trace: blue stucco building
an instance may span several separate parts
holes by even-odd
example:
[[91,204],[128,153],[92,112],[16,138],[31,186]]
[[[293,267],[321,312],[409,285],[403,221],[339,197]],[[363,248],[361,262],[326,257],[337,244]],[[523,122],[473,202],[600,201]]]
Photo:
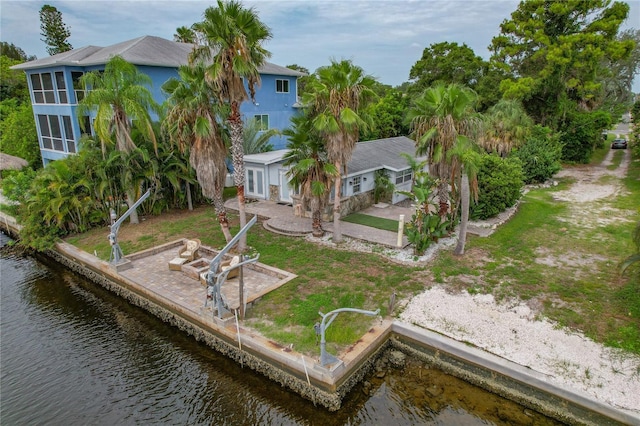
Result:
[[[85,129],[90,129],[91,117],[77,117],[77,107],[84,94],[78,80],[84,73],[102,69],[111,57],[118,55],[136,66],[140,72],[147,74],[152,79],[151,93],[159,104],[167,99],[160,86],[171,77],[178,77],[178,67],[187,63],[193,45],[175,42],[152,36],[144,36],[107,47],[87,46],[45,58],[16,65],[13,69],[24,70],[27,76],[42,158],[45,165],[51,161],[63,158],[78,151],[81,134],[80,119],[85,121]],[[241,107],[244,120],[254,118],[258,119],[263,130],[274,128],[282,130],[289,126],[291,117],[298,113],[300,106],[297,95],[297,78],[305,74],[271,63],[266,63],[260,68],[261,86],[256,90],[255,103],[244,102]],[[286,137],[278,136],[269,140],[276,150],[286,147]]]

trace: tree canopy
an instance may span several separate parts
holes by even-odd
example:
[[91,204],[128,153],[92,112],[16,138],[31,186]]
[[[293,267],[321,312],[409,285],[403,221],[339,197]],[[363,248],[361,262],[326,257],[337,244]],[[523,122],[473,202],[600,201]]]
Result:
[[454,42],[442,42],[433,44],[424,49],[422,56],[411,69],[409,78],[417,80],[413,89],[420,93],[425,89],[438,83],[446,84],[455,83],[474,88],[480,79],[487,64],[483,59],[475,54],[473,50],[465,44],[461,46]]
[[542,0],[522,1],[509,18],[501,23],[501,35],[493,38],[490,48],[493,52],[492,60],[514,74],[514,78],[501,81],[501,89],[505,96],[522,99],[526,110],[536,122],[556,128],[560,118],[569,110],[577,108],[591,110],[598,107],[602,100],[600,76],[607,61],[616,61],[629,57],[635,44],[630,40],[617,40],[620,24],[628,17],[629,7],[626,3],[607,0],[584,1],[580,0],[568,0],[557,2]]
[[35,55],[27,55],[24,50],[19,47],[14,45],[13,43],[9,43],[4,41],[0,41],[0,55],[5,56],[9,58],[20,62],[24,62],[33,60],[37,59]]
[[47,51],[50,55],[54,55],[60,53],[73,49],[72,45],[67,41],[71,34],[69,27],[62,21],[62,13],[58,11],[56,7],[46,4],[40,9],[41,34],[44,38],[40,40],[45,42],[47,46]]

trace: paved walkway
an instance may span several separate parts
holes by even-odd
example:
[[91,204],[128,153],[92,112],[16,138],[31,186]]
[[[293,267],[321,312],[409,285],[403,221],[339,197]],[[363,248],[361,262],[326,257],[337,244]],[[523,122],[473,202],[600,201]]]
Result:
[[[250,215],[257,215],[267,219],[263,226],[271,231],[287,235],[303,236],[312,233],[312,224],[310,218],[303,218],[294,216],[292,205],[281,204],[271,201],[257,200],[246,203],[246,212]],[[397,232],[386,231],[362,225],[342,221],[341,224],[343,236],[393,248],[398,248],[398,237]],[[380,203],[360,211],[364,214],[392,220],[399,220],[400,216],[404,215],[405,223],[410,220],[414,210],[409,207],[403,207],[390,204]],[[482,237],[488,236],[502,223],[509,219],[517,209],[513,207],[488,221],[469,222],[468,233]],[[238,211],[237,199],[233,198],[226,201],[225,205],[228,210]],[[323,222],[323,228],[328,232],[333,232],[333,222]],[[408,247],[407,237],[403,236],[401,248]]]
[[[260,200],[247,203],[245,207],[247,214],[268,218],[265,223],[265,228],[278,233],[301,236],[312,233],[311,218],[302,218],[294,216],[292,205],[281,204],[271,201]],[[343,236],[389,247],[397,247],[398,237],[397,233],[342,221],[341,228]],[[411,209],[392,205],[381,204],[377,206],[373,206],[365,209],[361,213],[373,216],[397,220],[402,213],[407,221],[411,218]],[[237,199],[226,200],[225,207],[230,210],[238,211]],[[328,232],[333,232],[333,222],[323,222],[323,228]],[[406,247],[408,243],[406,236],[403,236],[402,247]]]

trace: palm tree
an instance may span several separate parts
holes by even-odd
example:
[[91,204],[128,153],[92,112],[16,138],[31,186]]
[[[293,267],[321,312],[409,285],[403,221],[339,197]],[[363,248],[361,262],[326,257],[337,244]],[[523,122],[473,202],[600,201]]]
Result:
[[322,237],[324,233],[322,226],[322,211],[326,204],[332,180],[339,174],[336,168],[328,160],[326,150],[322,140],[314,129],[311,119],[305,115],[292,117],[292,127],[284,130],[284,134],[290,139],[287,145],[288,151],[284,157],[284,166],[291,166],[287,174],[295,187],[299,189],[303,199],[309,199],[312,215],[312,232],[314,237]]
[[[240,222],[241,229],[246,223],[244,183],[243,121],[240,112],[240,104],[248,99],[254,100],[256,87],[260,82],[259,68],[271,54],[261,44],[272,37],[270,29],[260,21],[255,10],[244,8],[241,3],[234,1],[225,2],[218,0],[217,7],[210,7],[205,10],[203,21],[196,23],[192,27],[203,44],[195,47],[190,59],[194,61],[201,60],[209,65],[206,71],[206,77],[222,101],[227,102],[230,108],[230,113],[227,119],[231,139],[234,174],[234,182],[237,188]],[[246,235],[243,235],[238,244],[238,251],[243,252],[246,247]],[[250,93],[245,89],[245,82]]]
[[174,41],[184,43],[197,44],[197,38],[196,34],[193,29],[185,26],[181,26],[176,29],[176,33],[174,35]]
[[447,153],[457,141],[459,136],[473,136],[479,127],[479,120],[474,116],[473,105],[478,96],[470,89],[457,84],[451,84],[447,86],[440,85],[426,89],[424,93],[415,100],[414,105],[407,111],[407,120],[410,124],[413,136],[416,143],[416,151],[418,155],[427,155],[430,173],[438,179],[437,193],[439,202],[439,215],[444,218],[449,213],[449,184],[454,185],[451,175],[452,167],[447,157]]
[[259,122],[255,119],[249,120],[245,123],[243,131],[243,151],[245,155],[253,154],[271,151],[273,150],[273,145],[269,143],[270,138],[282,134],[279,130],[275,128],[265,130],[261,130]]
[[[131,134],[134,128],[139,131],[142,136],[151,141],[156,146],[156,140],[152,125],[150,111],[159,111],[159,107],[153,98],[149,88],[152,83],[150,77],[138,71],[136,67],[119,56],[115,56],[106,63],[104,72],[92,72],[84,74],[80,80],[83,87],[88,92],[82,101],[78,104],[77,115],[81,117],[95,111],[94,128],[105,153],[106,145],[115,145],[116,150],[128,153],[137,148]],[[129,206],[133,205],[138,198],[141,188],[128,184],[126,191],[126,201]],[[130,223],[134,224],[139,223],[137,212],[133,211],[130,216]]]
[[204,196],[212,200],[215,208],[217,217],[226,240],[230,241],[232,237],[230,233],[226,209],[224,205],[223,193],[227,171],[226,162],[227,151],[218,121],[219,111],[215,110],[218,101],[211,86],[206,82],[205,75],[206,67],[200,62],[191,65],[181,66],[178,71],[180,79],[172,78],[162,85],[162,90],[169,95],[168,103],[170,106],[162,126],[172,141],[176,142],[181,152],[189,152],[189,161],[195,172]]
[[334,182],[334,192],[335,197],[333,215],[334,226],[333,239],[337,243],[342,241],[342,236],[340,224],[340,204],[342,181],[341,175],[346,173],[346,167],[352,156],[361,129],[365,129],[368,125],[368,119],[364,112],[369,103],[374,99],[375,94],[372,88],[375,82],[374,78],[365,74],[362,68],[353,65],[351,61],[345,60],[338,62],[332,60],[331,65],[319,68],[316,72],[317,77],[309,82],[308,90],[303,99],[304,104],[309,107],[315,129],[319,132],[324,140],[329,160],[333,163],[338,173]]
[[[477,203],[478,189],[477,173],[481,157],[477,151],[478,147],[472,140],[465,136],[459,135],[456,142],[448,153],[448,159],[453,168],[452,173],[460,176],[461,221],[458,236],[458,242],[454,250],[454,255],[463,255],[465,247],[471,197],[472,195]],[[454,170],[457,168],[461,170]]]
[[494,152],[503,157],[509,154],[512,149],[522,145],[530,133],[533,126],[533,120],[529,117],[519,101],[513,100],[502,99],[488,110],[485,116],[485,121],[484,125],[485,129],[484,134],[478,141],[481,146],[489,153]]

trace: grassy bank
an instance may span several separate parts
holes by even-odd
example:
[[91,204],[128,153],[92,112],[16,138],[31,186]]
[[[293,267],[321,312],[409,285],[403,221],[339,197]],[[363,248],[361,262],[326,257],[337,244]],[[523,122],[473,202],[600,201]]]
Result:
[[[250,247],[260,253],[260,262],[297,274],[297,278],[279,289],[266,295],[263,299],[247,312],[246,323],[270,338],[284,345],[292,345],[300,352],[317,355],[319,350],[313,325],[320,320],[319,311],[325,313],[341,307],[350,307],[370,310],[381,309],[381,315],[386,317],[390,295],[395,292],[398,300],[418,293],[425,288],[423,267],[410,267],[398,265],[373,254],[355,253],[328,248],[311,243],[300,237],[290,237],[273,234],[257,224],[249,230],[248,243]],[[225,243],[212,207],[202,207],[190,212],[176,212],[158,217],[152,217],[137,225],[124,224],[120,230],[118,241],[125,254],[136,252],[169,241],[181,238],[200,238],[203,244],[219,248]],[[353,343],[370,328],[372,319],[363,315],[351,314],[340,314],[327,331],[327,348],[334,353]],[[105,260],[109,258],[110,248],[107,239],[107,228],[68,238],[68,242]],[[238,232],[237,217],[231,214],[232,232]]]

